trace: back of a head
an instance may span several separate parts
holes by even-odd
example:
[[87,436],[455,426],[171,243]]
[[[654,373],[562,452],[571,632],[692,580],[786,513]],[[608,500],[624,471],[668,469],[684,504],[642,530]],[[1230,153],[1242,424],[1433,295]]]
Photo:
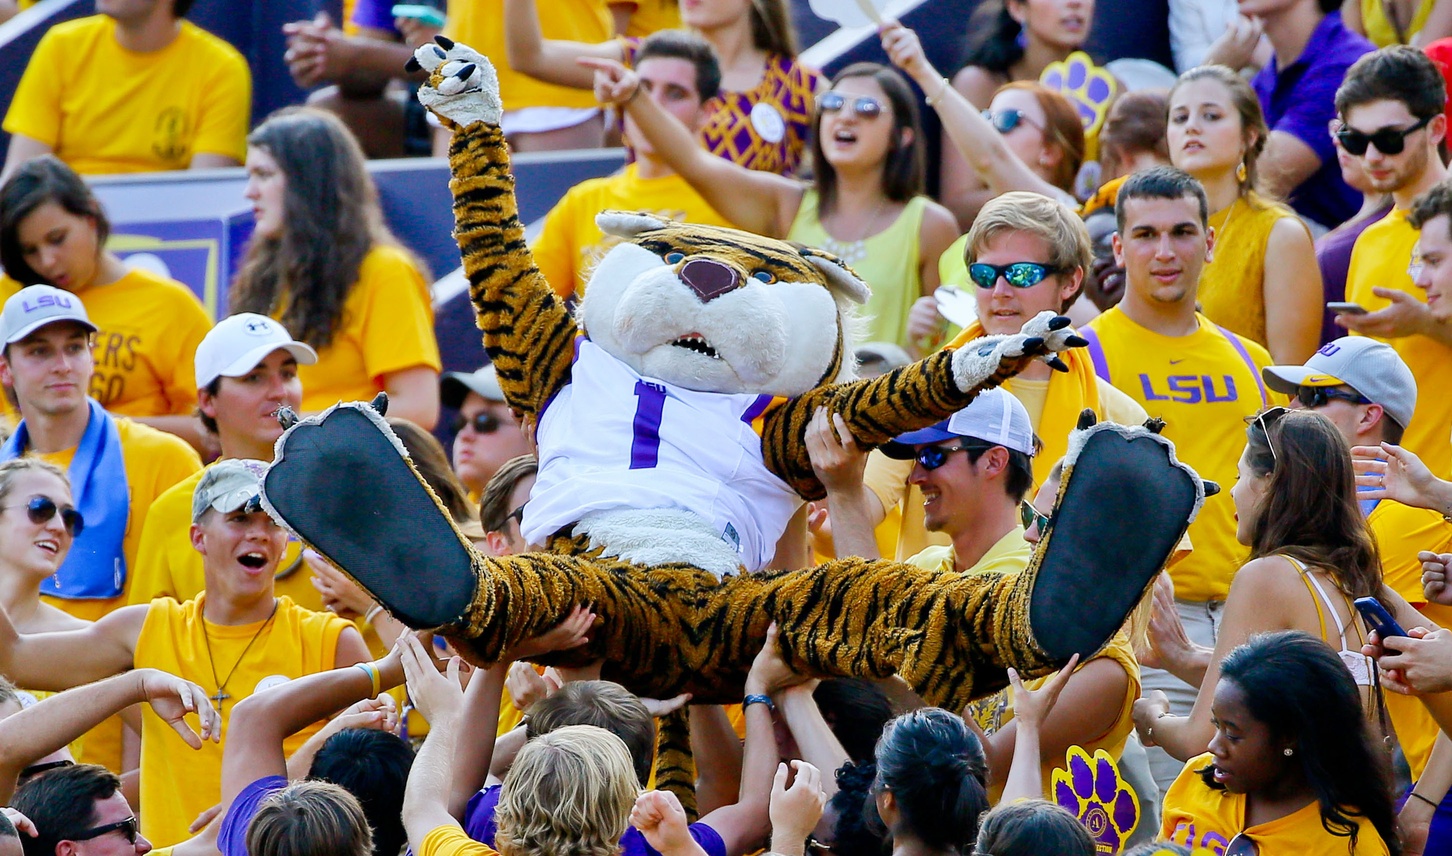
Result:
[[609,732],[623,742],[628,751],[640,786],[644,787],[649,778],[654,757],[656,734],[654,719],[640,699],[617,683],[596,680],[568,682],[559,690],[529,707],[526,733],[530,740],[568,726],[592,726]]
[[1050,853],[1056,856],[1093,856],[1097,852],[1095,842],[1084,827],[1072,814],[1055,804],[1040,800],[1024,800],[998,806],[983,816],[974,852],[980,856],[1043,856]]
[[373,842],[369,824],[356,798],[340,786],[326,782],[309,780],[291,784],[263,800],[249,825],[246,837],[247,852],[252,856],[372,856]]
[[0,814],[0,856],[23,856],[24,852],[23,845],[19,833],[14,825],[7,816]]
[[496,815],[498,826],[496,845],[502,856],[615,856],[640,787],[626,745],[612,733],[591,725],[565,726],[529,740],[517,756],[502,784]]
[[876,749],[877,777],[873,791],[887,789],[895,800],[902,829],[932,849],[965,852],[973,842],[979,817],[990,807],[985,787],[987,764],[982,745],[960,716],[939,708],[920,708],[889,722]]
[[1443,112],[1445,106],[1446,84],[1434,61],[1419,49],[1404,45],[1395,45],[1364,55],[1349,68],[1335,95],[1335,108],[1344,120],[1348,111],[1356,107],[1382,100],[1398,101],[1405,105],[1410,113],[1418,119],[1429,119]]
[[1156,166],[1134,173],[1123,184],[1118,192],[1115,207],[1116,221],[1119,231],[1123,235],[1126,225],[1126,206],[1130,201],[1146,199],[1174,200],[1189,198],[1197,201],[1202,226],[1208,226],[1208,200],[1203,185],[1189,173],[1172,166]]
[[1125,93],[1114,102],[1099,134],[1099,146],[1106,155],[1122,156],[1138,153],[1153,153],[1161,162],[1168,162],[1169,158],[1167,136],[1168,93],[1164,90],[1140,90]]
[[55,856],[57,843],[94,827],[96,802],[110,798],[120,790],[121,780],[108,770],[96,765],[74,765],[55,769],[28,781],[15,793],[10,805],[31,820],[40,832],[39,836],[21,838],[26,856]]
[[892,705],[885,692],[876,683],[858,678],[829,678],[821,681],[813,691],[812,696],[824,719],[853,762],[873,762],[876,744],[886,725],[893,717]]
[[401,819],[404,791],[415,753],[407,742],[393,734],[373,729],[354,728],[341,731],[329,738],[314,756],[308,779],[332,783],[345,789],[357,799],[373,834],[373,853],[377,856],[395,856],[408,840]]

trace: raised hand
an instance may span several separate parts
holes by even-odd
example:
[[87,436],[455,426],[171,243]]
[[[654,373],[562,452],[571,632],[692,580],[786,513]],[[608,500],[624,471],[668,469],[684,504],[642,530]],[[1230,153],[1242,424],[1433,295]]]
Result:
[[826,801],[825,794],[820,785],[821,773],[816,767],[804,761],[794,760],[789,763],[796,776],[789,789],[786,785],[788,770],[786,762],[779,765],[773,782],[769,811],[772,829],[771,849],[786,856],[795,856],[802,853],[807,835],[814,829],[821,817]]
[[621,106],[629,102],[639,92],[640,82],[638,75],[618,61],[604,58],[583,57],[576,60],[578,64],[594,70],[594,93],[597,101],[606,106]]
[[697,856],[705,852],[689,833],[687,817],[676,796],[670,792],[654,790],[642,793],[638,798],[630,814],[629,823],[643,834],[649,845],[664,856]]
[[[145,698],[157,716],[174,729],[191,748],[200,749],[205,741],[220,742],[221,732],[220,714],[213,708],[204,689],[189,681],[156,669],[137,669],[136,674]],[[198,716],[199,728],[194,730],[184,717],[193,713]]]

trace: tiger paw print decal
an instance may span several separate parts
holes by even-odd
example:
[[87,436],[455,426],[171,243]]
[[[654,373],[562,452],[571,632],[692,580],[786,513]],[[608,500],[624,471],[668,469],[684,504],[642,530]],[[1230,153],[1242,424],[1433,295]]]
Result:
[[1065,60],[1052,63],[1046,67],[1039,81],[1045,86],[1061,93],[1074,105],[1082,122],[1086,138],[1097,137],[1120,86],[1110,72],[1096,65],[1090,56],[1082,51],[1074,51]]

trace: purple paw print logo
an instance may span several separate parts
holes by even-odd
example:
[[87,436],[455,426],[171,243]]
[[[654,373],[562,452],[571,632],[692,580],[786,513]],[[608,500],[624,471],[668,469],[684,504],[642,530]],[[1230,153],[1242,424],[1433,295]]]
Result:
[[1091,58],[1083,51],[1074,51],[1065,60],[1049,64],[1041,75],[1040,81],[1044,86],[1059,92],[1076,107],[1087,138],[1096,139],[1118,90],[1118,82],[1106,69],[1096,66]]
[[1074,746],[1067,751],[1066,768],[1055,769],[1052,774],[1052,788],[1056,803],[1076,816],[1096,841],[1097,852],[1101,854],[1118,854],[1137,825],[1140,815],[1138,798],[1131,787],[1121,779],[1113,759],[1104,749],[1098,749],[1092,757],[1080,747]]

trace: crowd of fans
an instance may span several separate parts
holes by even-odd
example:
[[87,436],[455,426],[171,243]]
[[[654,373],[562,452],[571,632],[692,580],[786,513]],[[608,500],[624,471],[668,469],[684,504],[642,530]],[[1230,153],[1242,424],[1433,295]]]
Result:
[[[185,19],[192,0],[96,0],[99,14],[55,26],[41,39],[3,120],[11,139],[0,177],[0,381],[5,387],[0,485],[0,850],[25,856],[182,855],[658,856],[1012,854],[1207,852],[1231,855],[1452,853],[1452,254],[1452,181],[1446,169],[1452,3],[1415,0],[1169,0],[1176,72],[1103,57],[1107,91],[1052,83],[1054,69],[1078,61],[1095,17],[1094,0],[983,0],[965,21],[962,64],[944,77],[910,29],[890,20],[878,29],[888,64],[853,63],[829,78],[800,61],[786,0],[459,0],[411,5],[352,0],[341,26],[324,15],[286,25],[286,68],[311,97],[249,128],[251,77],[241,53]],[[942,423],[870,451],[824,411],[806,435],[825,500],[804,507],[778,548],[774,568],[855,555],[968,574],[1022,571],[1051,527],[1070,432],[1084,412],[1128,426],[1159,420],[1181,459],[1226,490],[1208,500],[1142,605],[1103,651],[955,711],[924,707],[902,683],[795,674],[770,633],[735,706],[690,705],[695,801],[654,787],[657,721],[691,699],[640,699],[588,667],[544,670],[521,661],[580,646],[596,625],[588,604],[492,666],[464,666],[444,641],[411,633],[338,569],[294,541],[261,507],[261,479],[280,433],[279,407],[306,413],[388,392],[391,425],[455,522],[489,556],[527,552],[521,529],[536,471],[531,442],[489,368],[442,375],[425,265],[388,230],[365,159],[446,153],[448,137],[411,97],[422,80],[402,70],[413,49],[441,33],[482,51],[499,69],[505,135],[516,152],[626,144],[626,168],[571,188],[544,220],[532,250],[559,297],[577,302],[610,245],[594,216],[617,208],[799,241],[842,257],[872,288],[857,357],[864,377],[1022,325],[1045,309],[1072,317],[1089,346],[1065,353],[1066,373],[1038,363]],[[216,324],[187,285],[128,264],[108,247],[108,216],[81,176],[244,165],[255,228]],[[1115,762],[1090,783],[1054,784],[1077,748]],[[930,165],[920,98],[942,124],[941,157]],[[1361,599],[1377,601],[1402,636],[1369,630]],[[1106,815],[1121,781],[1134,792],[1137,818]],[[32,2],[0,0],[0,23]]]

